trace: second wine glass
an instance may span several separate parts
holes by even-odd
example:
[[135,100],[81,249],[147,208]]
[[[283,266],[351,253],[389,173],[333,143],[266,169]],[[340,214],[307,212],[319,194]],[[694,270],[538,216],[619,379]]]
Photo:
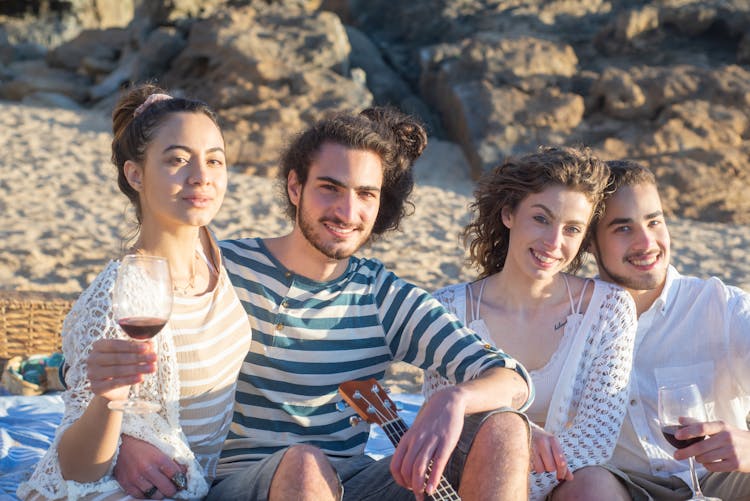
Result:
[[[165,258],[145,255],[133,254],[124,256],[118,270],[113,293],[113,310],[115,319],[126,334],[133,339],[140,342],[146,341],[157,335],[167,322],[171,313],[173,298],[173,291],[168,262]],[[132,396],[127,400],[109,402],[108,407],[113,410],[137,413],[147,413],[159,410],[159,404],[139,398],[139,384],[132,387]]]
[[[692,422],[704,422],[708,421],[703,400],[698,387],[694,383],[685,385],[667,386],[660,387],[658,391],[658,413],[663,435],[670,444],[678,449],[684,448],[703,440],[704,436],[687,439],[677,439],[674,434],[682,427]],[[695,469],[694,457],[689,457],[689,466],[694,496],[687,501],[723,501],[719,498],[703,496]]]

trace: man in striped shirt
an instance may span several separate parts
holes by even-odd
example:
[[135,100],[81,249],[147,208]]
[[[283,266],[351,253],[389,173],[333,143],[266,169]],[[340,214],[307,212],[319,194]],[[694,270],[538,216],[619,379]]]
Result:
[[[217,470],[217,479],[207,499],[292,499],[296,500],[421,499],[432,493],[435,499],[459,499],[439,484],[443,472],[464,499],[527,499],[529,456],[528,422],[516,410],[525,408],[533,396],[527,371],[509,356],[486,345],[426,292],[396,277],[377,260],[352,257],[372,237],[397,228],[406,211],[413,184],[412,164],[428,141],[424,129],[410,117],[389,109],[373,108],[356,115],[341,114],[319,122],[298,136],[281,159],[289,213],[295,224],[290,234],[275,238],[222,241],[225,266],[250,319],[254,337],[238,381],[233,421]],[[370,426],[348,424],[354,410],[339,413],[337,387],[348,380],[380,379],[394,360],[437,371],[456,384],[435,394],[423,407],[410,430],[404,434],[392,458],[377,462],[363,454]]]
[[[369,497],[421,498],[425,490],[431,494],[462,432],[464,416],[504,407],[521,408],[529,395],[526,372],[505,354],[490,350],[425,292],[393,275],[377,260],[351,257],[373,235],[397,227],[413,183],[411,166],[426,144],[425,131],[408,117],[392,111],[372,109],[359,116],[340,116],[318,123],[297,138],[282,159],[282,175],[286,178],[289,213],[295,223],[291,233],[278,238],[225,241],[221,245],[229,275],[251,320],[254,338],[238,382],[234,421],[223,450],[218,475],[227,477],[215,486],[208,499],[233,499],[241,493],[251,499],[338,499],[343,484],[344,499],[365,499]],[[369,425],[349,426],[351,412],[337,412],[337,385],[349,380],[382,379],[385,369],[396,359],[426,368],[435,368],[459,384],[426,405],[394,454],[389,474],[387,461],[380,464],[362,456]],[[485,426],[470,426],[479,437],[467,459],[460,491],[466,500],[490,493],[502,499],[525,499],[528,462],[526,424],[518,415],[505,412],[486,417]],[[425,482],[428,462],[433,461],[432,474]],[[457,484],[461,466],[454,464],[459,474],[451,475]]]

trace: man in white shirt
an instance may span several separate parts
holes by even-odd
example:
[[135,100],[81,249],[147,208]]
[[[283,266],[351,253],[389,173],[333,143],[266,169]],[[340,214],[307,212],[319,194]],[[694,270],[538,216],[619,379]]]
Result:
[[[750,295],[715,278],[706,280],[681,275],[670,264],[670,240],[655,179],[648,169],[630,161],[609,162],[613,192],[606,200],[605,212],[596,225],[591,248],[596,257],[601,278],[625,287],[634,298],[639,316],[628,412],[613,456],[607,466],[586,468],[576,472],[574,480],[563,483],[553,494],[553,500],[684,500],[692,495],[688,458],[694,455],[701,488],[705,496],[717,496],[725,501],[750,500],[750,434],[746,420],[750,406]],[[685,425],[677,433],[677,439],[706,436],[704,440],[679,450],[671,446],[662,435],[658,419],[657,387],[676,383],[697,383],[704,398],[709,422]]]

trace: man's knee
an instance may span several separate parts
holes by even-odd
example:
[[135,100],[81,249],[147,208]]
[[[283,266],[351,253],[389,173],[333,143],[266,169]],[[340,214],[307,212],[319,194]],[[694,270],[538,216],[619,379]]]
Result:
[[627,501],[631,499],[626,489],[616,476],[606,469],[598,466],[591,466],[582,468],[574,472],[574,478],[561,484],[554,489],[550,498],[554,501],[566,501],[571,500],[582,501],[606,499],[616,501]]
[[[271,483],[270,499],[292,499],[296,496],[301,496],[296,499],[337,499],[341,490],[336,472],[323,452],[314,446],[304,445],[295,445],[286,450]],[[306,493],[303,497],[301,493]]]
[[529,451],[530,437],[530,431],[526,418],[520,414],[513,412],[499,412],[491,415],[486,418],[480,427],[476,435],[472,446],[480,444],[493,444],[493,448],[498,448],[504,451],[512,450],[519,453],[528,455]]
[[472,468],[481,468],[485,465],[496,464],[504,464],[506,468],[510,468],[527,472],[530,461],[529,447],[530,443],[530,433],[527,419],[521,414],[514,412],[496,412],[486,417],[474,434],[468,454],[467,465],[471,464]]
[[301,444],[289,447],[285,453],[277,469],[277,474],[289,474],[299,479],[303,479],[310,476],[315,477],[335,475],[335,471],[324,453],[318,448],[313,446]]
[[529,429],[526,417],[517,413],[508,411],[506,412],[497,412],[485,417],[475,434],[471,446],[461,477],[459,493],[465,499],[479,499],[483,492],[493,492],[503,499],[528,499],[528,478],[530,458],[529,453]]

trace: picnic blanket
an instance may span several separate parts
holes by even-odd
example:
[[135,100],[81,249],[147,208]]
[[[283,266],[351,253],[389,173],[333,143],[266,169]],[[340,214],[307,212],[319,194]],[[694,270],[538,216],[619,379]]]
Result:
[[[19,484],[28,478],[39,460],[51,443],[56,428],[62,417],[64,406],[59,392],[29,397],[9,396],[0,385],[0,501],[18,501],[15,492]],[[385,434],[378,426],[372,426],[365,452],[377,459],[392,453],[393,448]],[[422,396],[409,394],[393,394],[389,396],[402,408],[401,416],[410,426],[422,402]]]

